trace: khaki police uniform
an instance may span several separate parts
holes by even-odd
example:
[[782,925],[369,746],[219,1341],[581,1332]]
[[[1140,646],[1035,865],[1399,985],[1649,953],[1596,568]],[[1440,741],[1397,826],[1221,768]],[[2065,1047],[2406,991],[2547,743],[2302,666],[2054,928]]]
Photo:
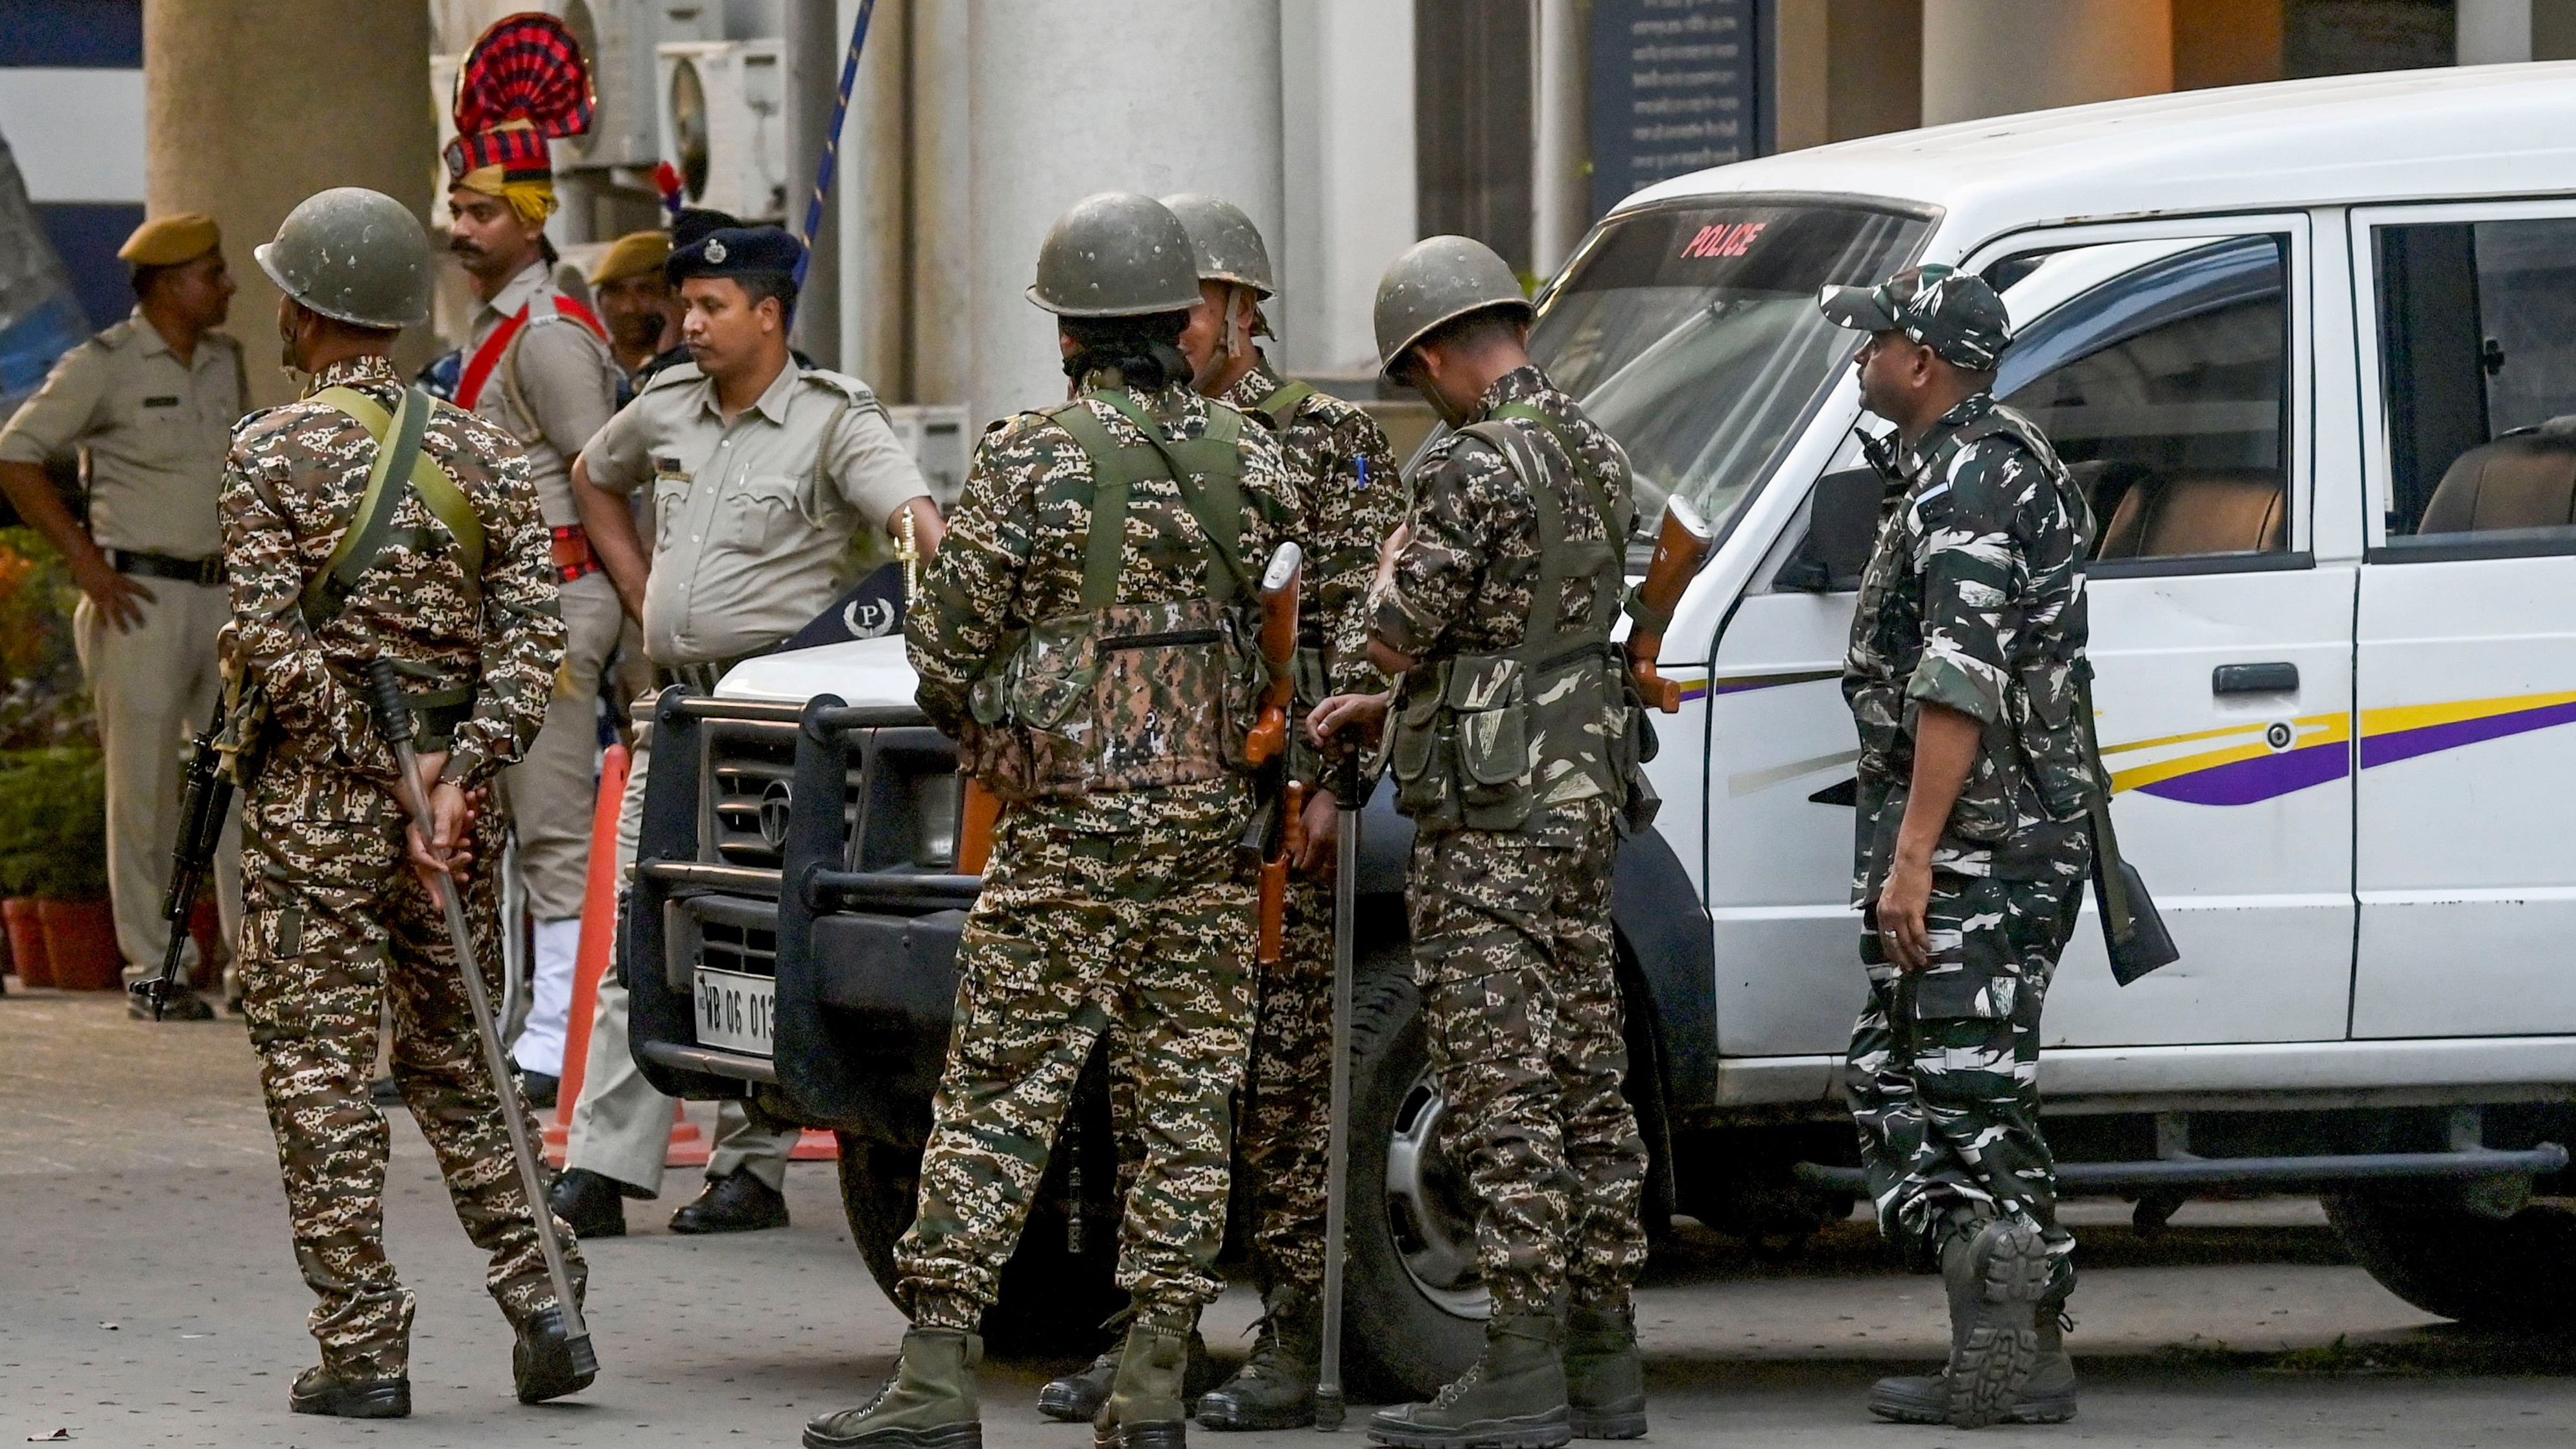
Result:
[[[653,550],[642,619],[646,651],[659,682],[708,689],[732,663],[773,648],[831,604],[840,586],[836,568],[853,530],[875,528],[928,488],[871,391],[857,379],[791,362],[758,400],[728,424],[719,413],[714,387],[691,362],[665,369],[582,450],[587,478],[606,492],[647,495]],[[635,1068],[628,1040],[628,993],[611,980],[601,982],[582,1094],[571,1123],[567,1163],[638,1187],[658,1188],[673,1107]],[[718,1143],[706,1175],[717,1180],[746,1165],[775,1190],[796,1130],[772,1132],[750,1126],[738,1104],[727,1102],[720,1112]],[[622,810],[618,843],[621,873],[632,865],[649,758],[649,729],[639,713],[634,761]]]
[[517,863],[533,928],[530,1014],[512,1054],[529,1071],[559,1076],[587,875],[589,825],[596,792],[598,693],[618,646],[623,618],[615,590],[581,532],[569,482],[569,461],[615,412],[616,367],[603,340],[555,306],[560,298],[546,263],[535,260],[476,310],[466,355],[473,358],[511,318],[527,315],[472,399],[474,412],[516,437],[525,453],[552,543],[567,640],[544,725],[522,761],[503,774],[502,785],[518,844]]
[[[161,911],[179,820],[183,744],[208,719],[220,690],[215,638],[228,617],[216,506],[233,425],[245,412],[245,372],[240,344],[221,333],[206,333],[184,363],[139,310],[60,358],[47,381],[0,430],[0,461],[36,464],[78,453],[86,455],[88,531],[114,567],[136,578],[152,595],[136,628],[120,633],[83,598],[74,614],[76,648],[94,698],[105,764],[107,863],[119,947],[131,973],[157,972],[168,943]],[[214,868],[224,939],[232,941],[241,911],[237,835],[229,825]]]

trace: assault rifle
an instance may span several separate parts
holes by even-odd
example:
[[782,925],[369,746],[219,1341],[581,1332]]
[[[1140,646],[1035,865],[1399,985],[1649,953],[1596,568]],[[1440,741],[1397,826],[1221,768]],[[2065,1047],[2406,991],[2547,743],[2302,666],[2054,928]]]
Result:
[[1645,704],[1667,713],[1678,712],[1681,701],[1679,684],[1660,677],[1656,670],[1663,634],[1682,595],[1710,552],[1712,537],[1707,524],[1685,498],[1675,495],[1668,502],[1649,569],[1641,583],[1631,592],[1627,607],[1633,622],[1626,646],[1631,675]]
[[208,878],[231,801],[233,782],[225,771],[218,743],[226,721],[225,702],[219,698],[206,729],[195,738],[186,772],[180,828],[174,848],[172,869],[161,910],[170,932],[159,974],[135,981],[128,989],[148,1008],[153,1021],[161,1021],[166,1003],[176,994],[195,903]]
[[1299,600],[1302,584],[1302,549],[1294,542],[1282,542],[1274,552],[1261,579],[1259,649],[1267,673],[1255,723],[1244,745],[1246,762],[1269,775],[1272,784],[1242,843],[1258,858],[1256,959],[1267,964],[1279,961],[1283,945],[1287,872],[1302,843],[1303,783],[1285,779],[1289,724],[1287,716],[1294,692],[1293,672],[1299,632]]

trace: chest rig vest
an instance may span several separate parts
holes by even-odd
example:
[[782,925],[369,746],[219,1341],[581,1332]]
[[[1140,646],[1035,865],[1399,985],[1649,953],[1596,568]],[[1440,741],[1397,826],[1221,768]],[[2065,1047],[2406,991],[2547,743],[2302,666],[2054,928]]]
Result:
[[[1456,654],[1430,662],[1404,680],[1389,762],[1398,784],[1397,806],[1425,830],[1521,831],[1537,823],[1540,806],[1603,796],[1615,811],[1625,804],[1636,748],[1625,672],[1609,637],[1624,588],[1624,548],[1632,512],[1557,421],[1529,404],[1510,402],[1462,432],[1499,451],[1532,498],[1539,549],[1531,612],[1522,644],[1493,655]],[[1552,436],[1575,467],[1586,503],[1605,527],[1602,539],[1571,539],[1564,504],[1530,430]],[[1586,622],[1574,625],[1561,618],[1564,589],[1574,582],[1590,588],[1594,601]]]
[[[1103,390],[1085,394],[1119,412],[1145,436],[1142,444],[1120,443],[1082,398],[1041,413],[1072,437],[1089,462],[1090,478],[1065,485],[1061,494],[1087,513],[1080,609],[1035,622],[1006,645],[998,664],[974,685],[969,704],[985,736],[972,766],[1001,799],[1070,798],[1196,783],[1248,768],[1243,745],[1254,721],[1262,677],[1250,605],[1258,590],[1241,562],[1240,413],[1213,406],[1202,438],[1173,441],[1122,392]],[[1205,538],[1203,545],[1167,535],[1170,546],[1212,556],[1207,597],[1147,603],[1119,603],[1130,501],[1138,483],[1170,479]]]

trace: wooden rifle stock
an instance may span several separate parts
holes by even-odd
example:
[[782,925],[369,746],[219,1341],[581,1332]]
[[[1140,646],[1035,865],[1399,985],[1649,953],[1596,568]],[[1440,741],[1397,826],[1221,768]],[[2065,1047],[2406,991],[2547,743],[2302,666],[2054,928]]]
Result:
[[982,782],[971,775],[966,775],[962,782],[960,821],[958,830],[956,872],[963,875],[982,875],[989,864],[993,833],[1000,811],[1000,800]]
[[1679,683],[1661,678],[1656,669],[1663,635],[1672,611],[1711,550],[1711,533],[1703,519],[1686,500],[1676,495],[1668,501],[1649,568],[1632,601],[1632,613],[1638,614],[1625,644],[1631,673],[1644,702],[1666,713],[1678,712],[1681,700]]
[[1245,758],[1254,768],[1263,767],[1281,756],[1288,743],[1288,710],[1294,690],[1293,670],[1299,631],[1299,597],[1302,587],[1302,550],[1294,541],[1280,544],[1264,572],[1260,594],[1261,619],[1258,643],[1268,676],[1260,701],[1256,720],[1245,744]]
[[1293,780],[1284,786],[1277,838],[1279,845],[1277,853],[1261,861],[1258,877],[1258,923],[1256,960],[1263,965],[1277,964],[1284,954],[1284,915],[1287,877],[1291,864],[1302,851],[1304,841],[1303,810],[1307,786]]

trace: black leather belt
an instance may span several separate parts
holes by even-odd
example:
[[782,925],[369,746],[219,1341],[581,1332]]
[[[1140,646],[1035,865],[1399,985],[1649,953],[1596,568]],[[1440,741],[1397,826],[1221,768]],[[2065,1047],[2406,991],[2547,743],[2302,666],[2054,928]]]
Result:
[[118,573],[212,586],[224,582],[223,560],[219,557],[200,560],[192,560],[152,553],[110,548],[104,551],[107,560]]
[[776,644],[731,658],[676,666],[654,665],[655,686],[657,691],[679,685],[698,695],[713,694],[719,681],[733,668],[742,663],[778,651]]

